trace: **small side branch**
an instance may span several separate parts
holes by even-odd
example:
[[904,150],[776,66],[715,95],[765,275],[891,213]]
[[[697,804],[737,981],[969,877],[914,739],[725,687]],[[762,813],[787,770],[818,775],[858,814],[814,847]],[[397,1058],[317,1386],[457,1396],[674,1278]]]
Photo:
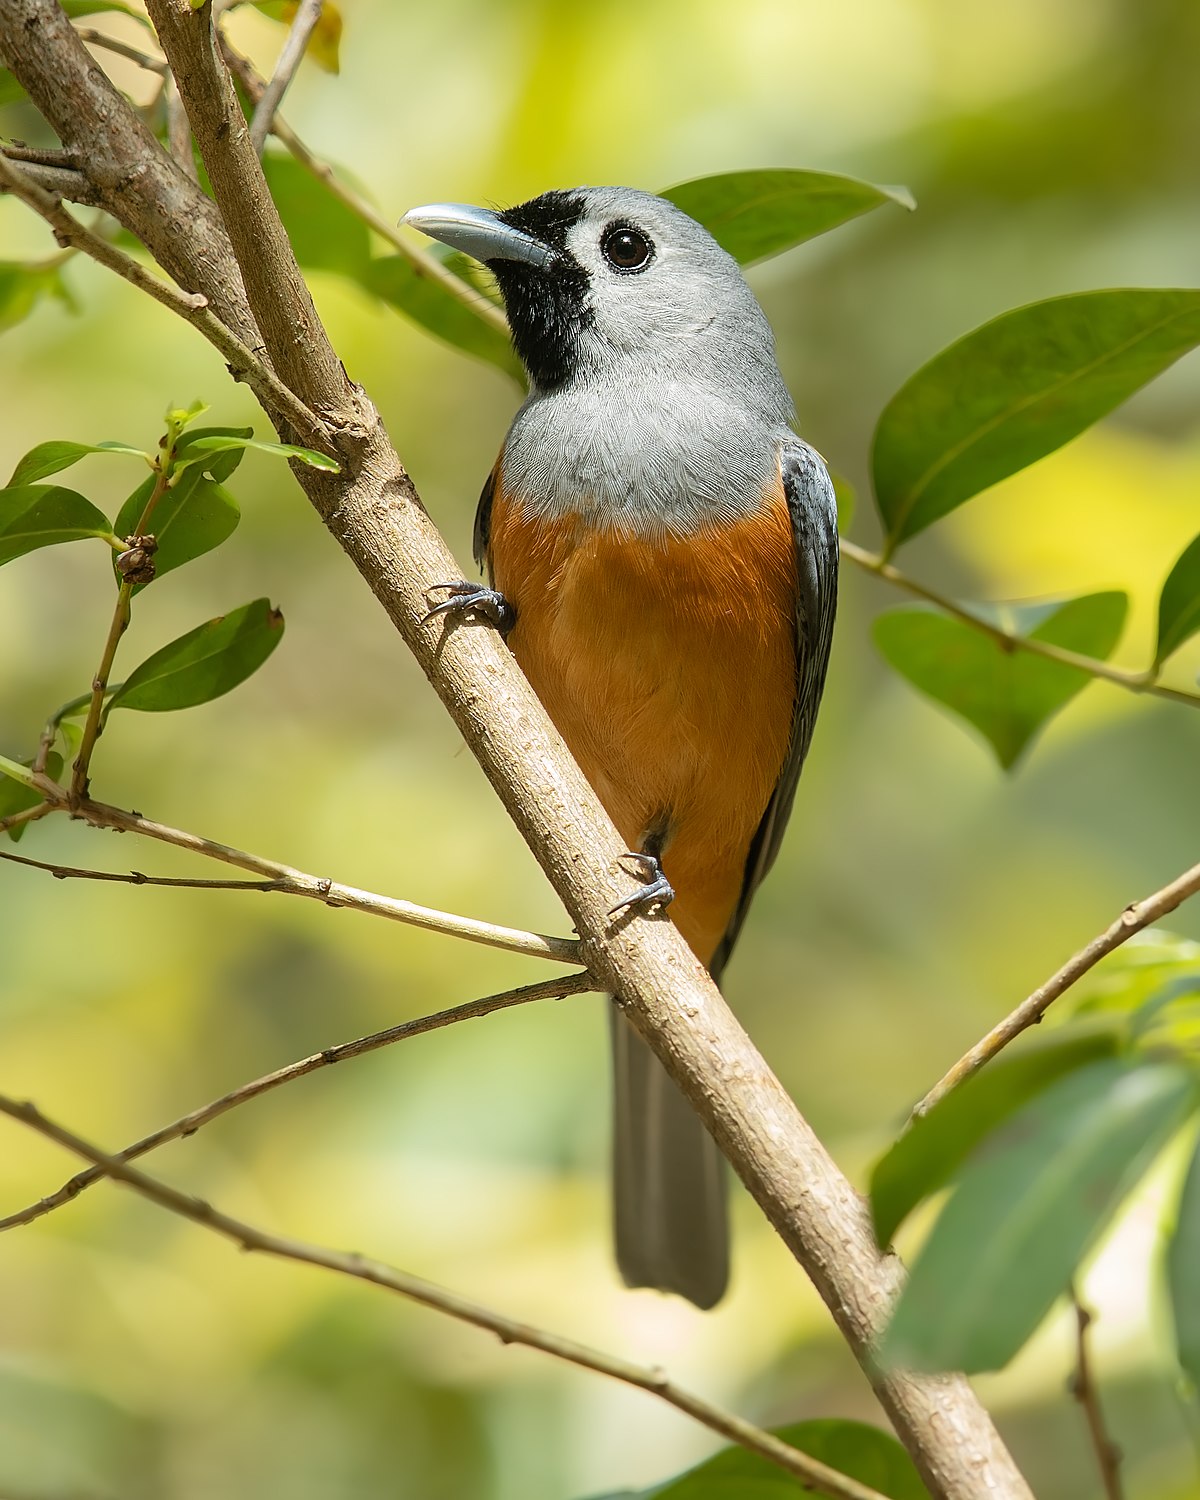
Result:
[[357,1280],[369,1282],[495,1335],[505,1344],[521,1344],[649,1392],[729,1440],[770,1461],[818,1493],[839,1500],[886,1500],[878,1491],[836,1471],[747,1422],[676,1385],[660,1368],[644,1367],[508,1317],[382,1262],[273,1234],[225,1214],[208,1203],[181,1192],[106,1153],[45,1117],[34,1105],[0,1096],[0,1111],[95,1165],[106,1176],[125,1184],[170,1212],[191,1220],[235,1243],[239,1248],[318,1267]]
[[0,188],[21,199],[51,226],[60,245],[74,247],[122,277],[194,326],[224,357],[234,377],[249,384],[268,411],[279,416],[307,442],[327,453],[336,452],[325,426],[256,354],[231,332],[209,309],[207,299],[201,294],[189,293],[167,284],[74,218],[63,206],[59,197],[36,180],[33,173],[60,170],[19,165],[6,155],[0,153]]
[[261,156],[280,104],[300,65],[312,34],[321,17],[324,0],[301,0],[282,48],[273,73],[257,102],[250,126],[250,137],[257,154]]
[[1108,1433],[1091,1366],[1088,1335],[1094,1316],[1083,1304],[1076,1289],[1072,1287],[1070,1294],[1076,1321],[1076,1367],[1069,1383],[1071,1392],[1083,1410],[1104,1488],[1105,1500],[1123,1500],[1124,1494],[1120,1471],[1122,1452]]
[[1100,659],[1084,655],[1053,644],[1006,630],[902,572],[886,560],[843,538],[840,542],[841,555],[858,566],[915,596],[986,635],[1008,650],[1020,650],[1068,666],[1135,693],[1158,697],[1200,708],[1200,694],[1163,685],[1152,674],[1127,671]]
[[[175,1140],[187,1137],[238,1106],[319,1069],[466,1020],[479,1018],[501,1010],[543,999],[559,999],[595,990],[594,983],[586,972],[548,980],[482,998],[331,1047],[249,1082],[155,1131],[123,1149],[115,1159],[131,1161]],[[74,1200],[81,1192],[107,1175],[100,1167],[93,1165],[69,1179],[56,1191],[0,1220],[0,1232],[30,1223]]]
[[137,871],[119,875],[42,862],[0,852],[0,857],[47,871],[57,878],[112,879],[135,885],[174,885],[192,888],[248,888],[304,897],[331,907],[343,907],[509,951],[566,963],[582,963],[579,941],[499,926],[476,919],[443,912],[353,887],[148,819],[141,814],[86,799],[72,805],[68,792],[43,775],[32,780],[46,798],[45,811],[69,810],[73,816],[96,827],[134,833],[223,862],[263,878],[253,882],[209,882],[146,876]]
[[981,1068],[1023,1031],[1040,1022],[1049,1006],[1106,956],[1139,932],[1171,912],[1200,890],[1200,867],[1199,863],[1159,891],[1127,907],[1111,925],[1076,954],[973,1047],[945,1074],[913,1109],[911,1118],[915,1119],[927,1113],[947,1094]]

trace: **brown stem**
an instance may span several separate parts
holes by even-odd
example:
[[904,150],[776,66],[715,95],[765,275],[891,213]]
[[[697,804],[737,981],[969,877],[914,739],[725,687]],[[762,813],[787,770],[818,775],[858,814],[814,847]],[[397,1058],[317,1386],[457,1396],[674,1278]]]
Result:
[[[482,998],[331,1047],[249,1082],[140,1139],[117,1154],[118,1161],[134,1160],[170,1142],[188,1136],[242,1104],[322,1068],[461,1021],[483,1017],[503,1009],[543,999],[558,999],[592,991],[596,987],[587,973],[563,976]],[[0,1219],[0,1232],[25,1225],[72,1201],[78,1194],[106,1176],[102,1168],[94,1165],[68,1179],[59,1189],[24,1208]]]
[[976,1072],[1026,1029],[1040,1022],[1048,1007],[1107,955],[1126,942],[1135,934],[1156,922],[1200,891],[1200,868],[1198,864],[1158,891],[1127,907],[1111,925],[1079,951],[954,1064],[912,1110],[911,1120],[926,1114],[952,1090]]
[[45,1117],[33,1104],[0,1096],[0,1111],[98,1166],[105,1176],[126,1184],[145,1198],[234,1242],[239,1248],[323,1268],[357,1280],[370,1282],[496,1335],[504,1344],[523,1344],[564,1361],[611,1377],[651,1393],[722,1435],[798,1477],[806,1487],[837,1500],[887,1500],[877,1491],[832,1469],[762,1430],[677,1386],[660,1368],[643,1367],[507,1317],[398,1269],[356,1254],[347,1254],[270,1233],[221,1212],[207,1202],[187,1195],[107,1154]]
[[250,137],[256,153],[261,156],[265,143],[282,100],[302,61],[310,38],[321,17],[324,0],[300,0],[298,7],[271,77],[257,102],[250,126]]
[[1070,1389],[1083,1411],[1103,1484],[1106,1500],[1123,1500],[1124,1493],[1120,1470],[1122,1453],[1108,1433],[1090,1361],[1088,1331],[1095,1317],[1082,1303],[1073,1286],[1070,1295],[1075,1314],[1076,1336],[1076,1367],[1069,1383]]

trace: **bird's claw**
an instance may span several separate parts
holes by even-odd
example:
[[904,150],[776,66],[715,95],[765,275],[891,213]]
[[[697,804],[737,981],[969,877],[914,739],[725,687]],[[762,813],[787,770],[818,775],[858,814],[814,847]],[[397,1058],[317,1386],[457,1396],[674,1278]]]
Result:
[[664,908],[674,900],[676,893],[663,872],[658,856],[642,852],[630,852],[625,856],[641,865],[647,878],[639,888],[611,908],[608,914],[611,918],[625,910],[637,908],[645,912],[653,907]]
[[503,636],[507,635],[516,623],[516,609],[500,592],[467,580],[455,580],[433,585],[426,591],[428,595],[437,590],[447,590],[447,597],[432,607],[424,617],[423,624],[438,614],[449,613],[470,612],[482,617],[495,626]]

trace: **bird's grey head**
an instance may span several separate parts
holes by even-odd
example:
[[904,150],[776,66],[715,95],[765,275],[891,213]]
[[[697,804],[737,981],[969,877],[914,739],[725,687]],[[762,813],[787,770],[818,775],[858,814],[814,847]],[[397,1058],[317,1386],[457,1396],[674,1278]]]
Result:
[[704,228],[665,199],[625,187],[584,187],[568,191],[551,191],[499,213],[455,204],[427,206],[404,215],[407,223],[485,263],[494,274],[503,297],[515,345],[537,393],[575,384],[644,382],[649,378],[724,386],[731,394],[742,391],[777,421],[787,423],[792,408],[777,368],[772,330],[736,264]]

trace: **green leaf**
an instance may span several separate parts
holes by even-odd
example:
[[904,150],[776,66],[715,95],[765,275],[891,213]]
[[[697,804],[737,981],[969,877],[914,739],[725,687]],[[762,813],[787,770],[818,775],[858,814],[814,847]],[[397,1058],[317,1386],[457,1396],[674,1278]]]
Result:
[[299,446],[255,439],[249,436],[217,435],[197,435],[187,444],[186,452],[180,453],[177,448],[176,470],[204,459],[211,454],[250,449],[298,460],[309,466],[329,472],[339,472],[340,468],[336,460],[322,453]]
[[[776,1437],[847,1476],[870,1486],[894,1500],[928,1500],[928,1494],[912,1462],[893,1436],[864,1422],[820,1418],[775,1429]],[[811,1496],[813,1490],[766,1460],[739,1447],[730,1447],[680,1477],[646,1491],[640,1500],[790,1500],[794,1497]]]
[[[155,579],[216,548],[232,534],[240,521],[240,511],[236,500],[222,485],[206,478],[200,465],[185,470],[160,499],[150,519],[149,532],[157,539],[158,547],[154,555]],[[124,502],[114,525],[116,533],[121,539],[132,535],[156,482],[155,477],[150,475]]]
[[372,259],[361,280],[367,289],[443,341],[480,359],[490,362],[523,384],[524,374],[507,334],[481,318],[467,306],[458,300],[439,282],[424,274],[405,257],[397,255]]
[[253,436],[253,429],[249,427],[206,427],[183,433],[175,444],[174,468],[179,469],[188,464],[192,448],[210,439],[227,438],[234,440],[229,448],[203,466],[201,472],[207,477],[223,484],[235,471],[244,457],[245,441]]
[[303,268],[335,271],[360,281],[370,260],[370,238],[367,226],[289,154],[268,150],[262,161],[264,173],[298,262]]
[[0,262],[0,331],[16,326],[26,318],[43,298],[49,296],[74,305],[62,279],[60,265],[16,262]]
[[[306,54],[325,71],[336,74],[340,71],[339,48],[343,27],[343,18],[338,7],[326,0],[306,47]],[[297,0],[255,0],[255,8],[268,17],[289,25],[295,18],[298,8]]]
[[972,1156],[913,1268],[884,1341],[882,1357],[887,1365],[922,1370],[960,1369],[969,1373],[1002,1368],[1033,1334],[1123,1200],[1166,1141],[1200,1102],[1200,1085],[1193,1070],[1179,1064],[1108,1059],[1067,1075],[1026,1105]]
[[[26,784],[6,776],[0,771],[0,819],[36,806],[43,800],[40,793]],[[63,768],[63,756],[51,750],[46,759],[46,772],[52,780],[58,781]],[[22,824],[5,831],[15,844],[23,837],[29,825]],[[25,760],[22,764],[32,767],[32,760]]]
[[[921,691],[969,721],[986,736],[1004,767],[1011,768],[1033,736],[1092,680],[1087,671],[1005,645],[963,621],[922,605],[896,608],[879,616],[873,624],[874,641],[889,664]],[[1128,598],[1121,592],[1110,591],[1045,603],[976,607],[981,617],[986,607],[993,623],[1013,635],[1039,641],[1102,660],[1114,650],[1124,624]]]
[[210,409],[210,404],[198,399],[192,402],[187,408],[169,407],[165,414],[165,420],[173,435],[176,435],[186,428],[198,417],[202,415]]
[[262,665],[279,643],[284,629],[283,616],[263,597],[204,624],[173,641],[142,663],[114,694],[108,706],[108,712],[118,707],[148,711],[176,710],[211,701],[236,687]]
[[89,537],[110,538],[114,531],[107,518],[83,496],[72,490],[57,486],[27,485],[0,489],[0,564],[41,547]]
[[916,206],[905,188],[879,186],[840,175],[805,170],[779,169],[732,172],[691,180],[665,190],[662,195],[707,228],[720,245],[745,266],[787,250],[886,203],[896,203],[911,210]]
[[1158,641],[1154,663],[1155,669],[1200,630],[1200,535],[1196,536],[1176,562],[1162,588],[1159,604]]
[[1009,311],[952,344],[914,374],[887,405],[877,424],[873,450],[874,486],[890,550],[985,489],[1057,449],[1112,410],[1200,342],[1200,291],[1132,288],[1090,292],[1052,299]]
[[1181,976],[1200,976],[1200,943],[1163,929],[1151,928],[1134,935],[1116,951],[1106,956],[1063,1002],[1072,1017],[1113,1015],[1129,1017],[1157,995],[1164,985]]
[[144,451],[117,441],[106,441],[94,446],[67,441],[50,441],[38,445],[27,453],[18,463],[9,482],[9,487],[29,485],[71,466],[87,455],[99,453],[114,453],[148,460],[148,456]]
[[1176,1224],[1167,1246],[1167,1271],[1173,1311],[1177,1356],[1181,1366],[1195,1386],[1200,1388],[1200,1141],[1198,1141],[1185,1178]]
[[898,1226],[919,1203],[945,1186],[980,1141],[1030,1099],[1066,1074],[1116,1052],[1120,1041],[1116,1030],[1090,1031],[1064,1031],[1034,1048],[1006,1055],[971,1076],[904,1131],[872,1170],[870,1197],[876,1235],[881,1247],[889,1244]]

